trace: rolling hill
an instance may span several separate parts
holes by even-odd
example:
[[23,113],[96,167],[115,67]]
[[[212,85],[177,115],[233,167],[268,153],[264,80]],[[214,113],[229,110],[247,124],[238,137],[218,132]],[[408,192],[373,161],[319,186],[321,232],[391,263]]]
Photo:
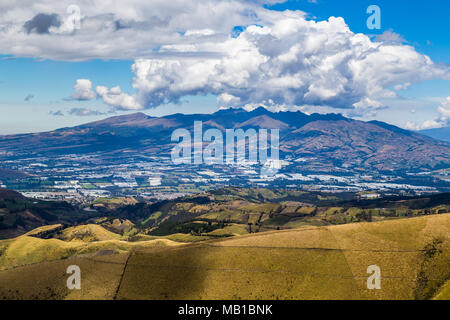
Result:
[[[37,247],[52,246],[53,251],[46,249],[48,256],[40,261],[28,261],[28,265],[10,267],[0,272],[0,299],[223,299],[421,299],[446,298],[448,294],[450,239],[450,214],[442,214],[415,218],[322,227],[306,227],[281,231],[273,231],[179,246],[144,245],[123,245],[122,250],[112,251],[118,240],[106,240],[82,245],[84,241],[68,242],[52,239],[45,240],[27,236],[0,242],[2,266],[16,249],[25,257]],[[67,277],[65,268],[74,264],[80,266],[82,273],[82,290],[68,290],[65,285]],[[381,270],[381,290],[368,290],[366,284],[368,276],[366,270],[369,265],[378,265]],[[62,247],[73,247],[72,256],[57,254]],[[97,250],[88,248],[96,244]],[[90,254],[81,255],[76,252],[85,252]]]
[[[43,225],[29,231],[19,228],[20,234],[0,241],[0,299],[290,299],[448,299],[450,274],[450,197],[448,193],[409,197],[394,196],[377,199],[361,199],[350,193],[337,194],[288,190],[227,188],[153,203],[130,202],[128,198],[123,204],[90,217],[74,208],[73,217],[61,210],[61,203],[30,200],[11,190],[0,190],[0,196],[5,205],[2,210],[12,210],[20,215],[23,210],[45,213],[46,207],[59,206],[59,214],[52,210],[57,222],[39,221]],[[82,290],[69,291],[66,287],[66,268],[71,265],[78,265],[82,271]],[[370,290],[366,288],[367,268],[370,264],[381,267],[381,290]]]
[[244,234],[275,230],[289,229],[302,226],[322,226],[420,216],[450,212],[450,194],[446,193],[418,196],[394,196],[376,199],[361,199],[359,195],[354,193],[333,193],[243,188],[224,188],[194,195],[154,202],[139,202],[131,198],[103,199],[107,203],[116,199],[114,206],[106,207],[96,199],[88,210],[63,202],[49,201],[38,201],[24,197],[19,193],[5,189],[0,189],[0,238],[13,238],[26,233],[35,228],[50,225],[61,225],[58,230],[45,230],[37,236],[44,239],[53,238],[67,241],[80,239],[94,241],[118,239],[133,241],[150,240],[157,238],[163,238],[183,242],[195,242]]

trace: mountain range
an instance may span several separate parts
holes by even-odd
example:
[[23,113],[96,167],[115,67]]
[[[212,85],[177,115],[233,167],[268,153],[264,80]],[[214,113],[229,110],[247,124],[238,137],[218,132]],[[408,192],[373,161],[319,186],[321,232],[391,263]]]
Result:
[[211,114],[197,114],[187,115],[178,113],[161,117],[154,117],[139,113],[111,117],[106,119],[77,126],[64,128],[48,132],[0,136],[0,159],[10,159],[34,156],[54,156],[68,154],[85,154],[96,152],[115,157],[134,154],[149,155],[169,155],[174,144],[171,140],[171,133],[178,128],[193,130],[194,121],[203,121],[203,130],[216,127],[220,130],[241,128],[245,129],[254,128],[280,129],[280,150],[282,157],[289,156],[293,159],[303,158],[308,159],[317,167],[353,168],[351,167],[370,168],[382,171],[389,170],[414,170],[448,167],[450,163],[450,143],[437,140],[419,133],[410,131],[379,121],[366,122],[347,118],[339,114],[314,114],[308,115],[299,111],[295,112],[271,112],[261,107],[249,112],[242,109],[231,109],[221,110]]
[[437,128],[422,130],[418,132],[422,134],[439,140],[450,142],[450,126],[446,126],[448,127]]

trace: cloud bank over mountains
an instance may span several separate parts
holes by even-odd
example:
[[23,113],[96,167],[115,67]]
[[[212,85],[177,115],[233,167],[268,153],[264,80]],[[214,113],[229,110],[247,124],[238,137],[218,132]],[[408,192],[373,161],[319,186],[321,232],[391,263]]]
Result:
[[398,91],[418,82],[431,79],[450,79],[450,66],[433,62],[429,57],[418,52],[390,30],[383,36],[372,39],[367,35],[353,33],[341,17],[331,17],[325,21],[315,21],[301,11],[277,11],[266,9],[261,5],[283,1],[240,1],[234,0],[178,1],[79,1],[80,13],[80,28],[67,33],[68,2],[40,1],[24,1],[17,6],[0,5],[4,13],[0,19],[0,51],[12,55],[74,61],[96,59],[134,59],[132,70],[135,75],[133,82],[134,93],[125,93],[118,87],[107,88],[100,83],[94,88],[89,79],[79,79],[75,85],[72,100],[90,100],[97,97],[116,109],[131,110],[153,108],[166,103],[179,103],[184,96],[199,95],[217,95],[219,107],[244,107],[248,109],[262,105],[273,109],[290,107],[297,108],[307,106],[349,109],[353,115],[372,114],[385,107],[382,99],[395,99]]
[[269,13],[265,16],[266,25],[262,26],[250,25],[236,38],[229,38],[221,43],[213,42],[201,43],[189,48],[184,47],[167,49],[163,46],[161,50],[182,53],[209,52],[217,51],[221,58],[197,58],[137,59],[132,67],[135,74],[133,85],[137,91],[136,100],[143,107],[154,107],[167,102],[178,102],[183,96],[213,94],[218,96],[220,105],[235,107],[254,105],[266,105],[270,102],[280,105],[303,106],[301,105],[326,106],[337,108],[354,108],[356,112],[383,108],[382,99],[391,99],[397,96],[395,87],[400,88],[411,83],[432,79],[450,79],[450,67],[433,63],[428,57],[417,52],[413,47],[400,44],[373,42],[365,35],[352,33],[342,18],[331,17],[328,21],[317,22],[305,19],[301,13],[293,12]]

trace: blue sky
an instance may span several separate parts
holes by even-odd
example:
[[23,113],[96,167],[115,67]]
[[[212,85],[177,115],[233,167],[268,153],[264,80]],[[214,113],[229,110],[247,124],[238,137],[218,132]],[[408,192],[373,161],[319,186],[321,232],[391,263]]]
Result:
[[[132,84],[135,73],[131,70],[136,58],[134,53],[111,59],[114,54],[100,55],[92,58],[80,57],[80,61],[76,61],[76,49],[65,59],[65,50],[59,49],[49,53],[43,48],[27,51],[18,49],[14,52],[0,43],[0,109],[4,115],[0,120],[0,134],[4,134],[43,131],[87,122],[104,118],[114,109],[115,114],[137,112],[116,107],[100,97],[83,101],[75,99],[69,99],[74,92],[74,85],[78,79],[89,79],[92,83],[92,91],[97,86],[104,86],[108,88],[119,86],[122,92],[131,95],[136,94],[137,89]],[[428,55],[434,63],[450,63],[450,43],[448,33],[450,22],[447,15],[450,11],[450,2],[435,0],[423,1],[381,1],[349,0],[333,1],[329,0],[305,1],[298,0],[263,7],[274,11],[297,10],[305,11],[308,20],[322,21],[332,16],[343,17],[352,32],[376,36],[388,31],[404,39],[404,44],[412,46],[418,53]],[[389,108],[381,108],[374,115],[359,117],[365,120],[377,119],[405,127],[407,120],[419,124],[427,120],[431,121],[439,117],[437,108],[450,94],[450,80],[432,79],[414,82],[405,90],[398,91],[398,97],[381,101]],[[186,90],[177,103],[160,104],[155,107],[141,110],[145,113],[158,116],[177,112],[192,113],[215,112],[218,106],[217,94],[203,90],[198,90],[191,94]],[[381,8],[381,30],[369,30],[366,25],[367,16],[366,8],[374,3]],[[83,108],[97,111],[97,114],[82,116],[67,113],[71,108]],[[155,51],[161,47],[150,43],[147,49]],[[308,112],[328,110],[329,109],[309,107]],[[23,47],[28,45],[26,36],[38,37],[41,35],[24,35]],[[24,10],[23,20],[27,21],[31,14]],[[65,115],[53,115],[59,110]],[[4,19],[3,25],[10,23]],[[329,111],[336,112],[332,107]],[[88,12],[87,8],[81,8]]]

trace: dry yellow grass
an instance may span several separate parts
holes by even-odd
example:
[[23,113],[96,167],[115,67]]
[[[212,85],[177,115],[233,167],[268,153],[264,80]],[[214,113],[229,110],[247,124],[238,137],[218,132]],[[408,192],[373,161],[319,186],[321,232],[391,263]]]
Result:
[[[119,283],[128,254],[117,254],[113,255],[87,258],[74,258],[43,263],[25,266],[5,271],[0,271],[0,299],[113,299],[119,284]],[[66,273],[67,269],[71,265],[76,265],[80,267],[81,271],[81,290],[69,290],[66,285],[67,278],[71,275]]]
[[[119,236],[112,233],[99,226],[92,228],[88,225],[89,230],[95,230],[95,237],[105,239],[100,241],[93,241],[92,234],[78,238],[73,239],[71,235],[78,230],[86,231],[86,229],[79,227],[64,230],[62,238],[69,241],[64,241],[60,239],[43,239],[30,236],[52,228],[46,227],[42,227],[34,230],[25,235],[12,239],[0,241],[0,270],[2,270],[49,261],[64,259],[78,255],[89,254],[104,250],[120,253],[129,251],[135,248],[160,247],[180,245],[176,242],[168,239],[151,239],[146,241],[130,242],[118,240]],[[116,236],[109,236],[111,234]]]
[[57,237],[62,240],[67,241],[77,240],[85,242],[100,241],[109,240],[120,239],[120,235],[109,231],[99,225],[91,224],[83,225],[68,228],[63,230],[61,234]]
[[436,300],[450,300],[450,280],[448,281],[447,281],[445,285],[441,287],[440,291],[439,291],[433,299]]
[[[41,263],[0,272],[0,289],[0,298],[77,298],[88,299],[93,297],[109,299],[113,298],[122,274],[123,278],[117,295],[118,299],[422,299],[427,298],[448,299],[450,271],[450,213],[407,219],[391,220],[373,223],[363,223],[326,227],[305,227],[292,230],[275,231],[184,245],[171,246],[173,242],[162,243],[159,239],[134,243],[112,240],[85,243],[83,248],[75,248],[78,258]],[[81,263],[83,287],[82,291],[66,291],[65,286],[65,269],[72,260]],[[53,249],[56,256],[64,254],[65,250],[73,250],[72,245],[79,245],[79,241],[64,242],[59,240],[52,241],[33,238],[33,245],[39,248],[48,243],[61,249]],[[369,265],[378,265],[381,269],[381,290],[368,290],[366,284],[368,275],[366,271]],[[0,258],[18,256],[11,249],[36,252],[45,251],[34,247],[22,247],[20,241],[32,241],[25,237],[2,245],[7,248]],[[126,254],[95,256],[95,252],[103,252],[110,249],[116,251],[132,250],[125,268]],[[33,281],[33,274],[39,276],[39,281]]]
[[[131,256],[118,298],[135,299],[405,299],[424,298],[427,290],[438,288],[450,274],[449,253],[450,214],[407,219],[394,220],[375,223],[363,223],[329,227],[307,227],[294,230],[270,232],[238,237],[195,245],[150,252],[136,252]],[[382,290],[368,290],[366,284],[368,275],[366,271],[369,265],[378,265],[382,269]],[[426,261],[423,250],[435,239],[442,239],[439,247],[442,252]],[[425,274],[427,282],[425,287],[419,286],[418,275],[420,271]]]

